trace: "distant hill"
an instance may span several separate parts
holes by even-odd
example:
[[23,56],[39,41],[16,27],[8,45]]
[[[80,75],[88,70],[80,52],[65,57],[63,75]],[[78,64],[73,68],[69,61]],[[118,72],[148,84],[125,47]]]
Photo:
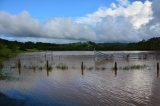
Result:
[[23,50],[34,49],[46,51],[46,50],[55,51],[64,51],[68,50],[73,51],[75,50],[80,51],[90,51],[94,50],[94,47],[97,50],[111,51],[114,50],[114,51],[121,50],[160,50],[160,37],[155,37],[157,38],[152,38],[148,40],[143,40],[139,42],[135,43],[95,43],[90,41],[84,42],[73,43],[65,44],[60,44],[48,43],[36,42],[38,43],[30,42],[25,42],[9,41],[4,39],[0,39],[0,49],[6,47],[4,48],[8,48],[12,50],[18,50],[16,49]]

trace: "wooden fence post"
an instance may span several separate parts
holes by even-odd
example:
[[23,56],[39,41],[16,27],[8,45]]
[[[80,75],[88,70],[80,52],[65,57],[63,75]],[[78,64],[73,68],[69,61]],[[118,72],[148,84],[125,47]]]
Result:
[[81,64],[81,74],[83,75],[84,74],[84,70],[82,69],[84,69],[83,62]]

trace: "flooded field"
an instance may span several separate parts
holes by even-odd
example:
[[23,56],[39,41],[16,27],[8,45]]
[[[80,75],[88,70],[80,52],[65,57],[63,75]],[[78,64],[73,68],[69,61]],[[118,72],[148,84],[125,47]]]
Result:
[[19,55],[8,60],[4,62],[4,67],[2,70],[0,80],[0,104],[7,105],[11,102],[13,105],[36,106],[50,106],[54,105],[85,106],[93,105],[122,106],[144,106],[149,105],[160,106],[160,83],[158,62],[160,62],[160,54],[157,52],[137,52],[139,51],[129,52],[120,51],[114,52],[92,52],[85,51],[81,52],[77,51],[69,52],[71,51],[65,52],[46,52],[28,53]]

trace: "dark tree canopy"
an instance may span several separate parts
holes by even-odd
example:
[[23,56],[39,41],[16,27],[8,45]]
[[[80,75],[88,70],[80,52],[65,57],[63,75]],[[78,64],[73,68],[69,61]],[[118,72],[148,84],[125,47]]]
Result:
[[158,38],[152,38],[146,41],[144,40],[141,41],[136,43],[95,43],[90,41],[86,42],[81,42],[65,44],[57,44],[49,43],[35,42],[37,43],[31,42],[24,42],[10,41],[2,39],[0,39],[0,49],[5,47],[10,49],[14,51],[15,50],[19,49],[20,50],[25,50],[32,49],[41,50],[48,51],[46,50],[55,51],[68,51],[66,50],[72,51],[76,50],[77,51],[93,51],[95,47],[96,50],[112,51],[113,49],[114,51],[121,50],[160,50],[160,37],[156,37]]

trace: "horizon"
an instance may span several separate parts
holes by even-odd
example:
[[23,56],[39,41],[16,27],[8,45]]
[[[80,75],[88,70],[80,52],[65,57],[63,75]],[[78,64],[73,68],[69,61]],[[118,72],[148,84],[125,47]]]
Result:
[[15,40],[21,42],[25,42],[29,41],[36,42],[55,43],[57,44],[72,43],[90,41],[98,43],[98,42],[109,43],[129,43],[136,42],[149,39],[155,37],[160,37],[160,21],[159,17],[160,17],[159,11],[160,7],[160,0],[95,0],[79,1],[81,0],[76,1],[70,0],[67,1],[63,0],[55,1],[49,0],[41,1],[33,0],[35,1],[29,0],[23,0],[25,1],[17,0],[10,1],[8,0],[2,0],[0,3],[0,38],[14,41]]

